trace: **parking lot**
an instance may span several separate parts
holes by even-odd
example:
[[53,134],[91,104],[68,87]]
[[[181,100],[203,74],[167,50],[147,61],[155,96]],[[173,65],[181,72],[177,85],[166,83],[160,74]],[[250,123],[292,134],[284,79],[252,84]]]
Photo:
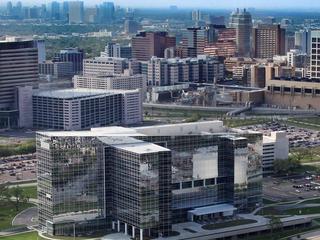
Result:
[[18,156],[14,156],[0,159],[0,184],[6,182],[14,182],[19,181],[32,180],[36,179],[36,161],[35,154],[27,154],[29,155]]
[[320,197],[320,176],[304,174],[298,177],[292,178],[276,178],[270,177],[264,178],[263,185],[263,193],[264,197],[270,200],[277,201],[292,201],[306,199],[311,198]]
[[313,147],[320,146],[320,132],[315,130],[305,129],[292,126],[289,126],[286,124],[275,121],[271,121],[271,122],[263,124],[241,127],[241,129],[246,130],[252,130],[261,132],[265,135],[269,135],[272,131],[286,131],[289,139],[290,145],[290,147],[296,148]]

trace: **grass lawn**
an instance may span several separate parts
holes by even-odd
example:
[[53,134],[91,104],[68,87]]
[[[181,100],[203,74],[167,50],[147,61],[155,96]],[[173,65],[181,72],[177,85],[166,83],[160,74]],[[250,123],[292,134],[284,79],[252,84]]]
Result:
[[237,127],[253,125],[262,124],[267,123],[271,121],[270,119],[261,118],[243,119],[239,119],[235,118],[233,119],[228,119],[224,120],[224,125],[228,127],[234,128]]
[[305,208],[291,209],[290,209],[283,211],[284,214],[293,215],[297,215],[314,214],[319,214],[320,212],[320,207],[309,207]]
[[236,226],[255,223],[257,222],[255,220],[247,219],[242,219],[240,220],[235,220],[227,222],[221,223],[217,223],[209,224],[202,226],[203,229],[208,230],[212,230],[224,228]]
[[37,197],[37,186],[25,186],[27,187],[22,187],[23,190],[26,195],[30,198],[36,199]]
[[278,202],[267,199],[263,198],[263,204],[273,204]]
[[31,232],[19,234],[5,237],[0,237],[0,240],[42,240],[43,238],[38,237],[38,233],[34,231],[35,232]]
[[303,204],[320,204],[320,198],[316,199],[315,199],[303,201]]
[[0,204],[0,230],[11,228],[12,226],[11,224],[13,219],[17,214],[25,209],[35,206],[33,204],[29,203],[21,203],[18,211],[16,211],[16,209],[14,205],[11,203],[3,202],[1,203]]
[[[314,117],[310,118],[292,118],[287,120],[286,123],[289,125],[298,127],[302,128],[315,130],[319,131],[320,129],[320,118],[318,117]],[[308,125],[310,124],[316,124],[314,125]]]
[[[267,207],[260,210],[257,214],[260,215],[267,215],[265,216],[272,215],[298,215],[315,214],[319,214],[320,212],[320,207],[312,207],[300,208],[283,210],[279,210],[275,207],[271,206],[273,207]],[[308,203],[312,203],[313,200],[308,200],[311,202],[303,202],[303,204]],[[320,201],[320,200],[316,200],[319,201]],[[316,203],[315,201],[314,203]]]

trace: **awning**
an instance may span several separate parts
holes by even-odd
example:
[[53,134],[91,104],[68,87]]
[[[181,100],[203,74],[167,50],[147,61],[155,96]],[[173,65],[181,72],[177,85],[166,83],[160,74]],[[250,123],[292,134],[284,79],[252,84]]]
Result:
[[197,208],[193,210],[189,210],[188,213],[196,216],[200,216],[209,214],[220,213],[229,212],[237,210],[233,205],[227,204],[217,204],[219,205],[214,205],[205,207]]

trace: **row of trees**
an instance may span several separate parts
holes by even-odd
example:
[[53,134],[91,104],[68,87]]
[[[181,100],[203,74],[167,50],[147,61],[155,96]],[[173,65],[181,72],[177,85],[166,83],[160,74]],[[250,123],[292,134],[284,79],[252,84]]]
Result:
[[20,211],[19,210],[21,203],[28,203],[29,201],[29,196],[24,192],[22,188],[18,186],[10,188],[5,184],[0,184],[0,205],[4,205],[5,206],[9,204],[11,204],[15,207],[16,211]]
[[6,145],[0,145],[0,157],[4,157],[16,155],[20,155],[24,154],[35,153],[36,151],[36,144],[34,140],[30,140],[23,143]]

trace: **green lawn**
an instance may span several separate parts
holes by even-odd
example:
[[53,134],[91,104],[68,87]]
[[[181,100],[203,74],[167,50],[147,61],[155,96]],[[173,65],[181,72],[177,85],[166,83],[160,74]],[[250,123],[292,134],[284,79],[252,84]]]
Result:
[[16,209],[14,205],[11,203],[3,202],[1,203],[0,204],[0,230],[11,228],[12,226],[11,224],[13,219],[17,214],[25,209],[35,206],[33,204],[29,203],[21,203],[18,211],[16,211]]
[[30,198],[36,199],[37,197],[37,186],[25,186],[27,187],[22,187],[25,194]]
[[[260,210],[257,214],[260,215],[267,215],[265,216],[272,215],[298,215],[315,214],[319,214],[320,212],[320,207],[312,207],[300,208],[283,210],[279,210],[275,207],[271,206],[273,207],[267,207]],[[309,200],[311,201],[313,200]],[[304,203],[306,203],[305,201]],[[312,202],[308,202],[310,203]]]
[[204,229],[207,230],[212,230],[224,228],[236,226],[241,225],[256,223],[256,221],[255,220],[247,219],[242,219],[240,220],[235,220],[227,222],[219,223],[208,224],[201,227]]
[[267,199],[263,198],[263,204],[267,204],[265,205],[276,203],[278,202]]
[[0,240],[42,240],[42,238],[38,237],[38,233],[36,232],[27,232],[29,233],[24,233],[10,236],[4,237],[0,237]]
[[252,125],[263,124],[267,123],[271,121],[270,119],[263,118],[241,119],[235,118],[233,119],[225,119],[224,121],[224,125],[228,127],[234,128],[236,127],[247,126]]

